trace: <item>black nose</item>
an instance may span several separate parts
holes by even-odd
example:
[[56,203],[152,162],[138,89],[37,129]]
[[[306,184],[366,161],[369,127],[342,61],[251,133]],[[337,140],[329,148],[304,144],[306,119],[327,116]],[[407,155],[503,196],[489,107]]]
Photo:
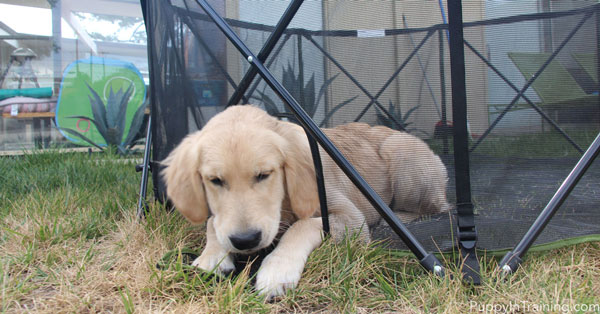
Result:
[[236,249],[241,250],[248,250],[257,247],[261,240],[261,231],[249,231],[247,232],[233,235],[229,237],[232,244]]

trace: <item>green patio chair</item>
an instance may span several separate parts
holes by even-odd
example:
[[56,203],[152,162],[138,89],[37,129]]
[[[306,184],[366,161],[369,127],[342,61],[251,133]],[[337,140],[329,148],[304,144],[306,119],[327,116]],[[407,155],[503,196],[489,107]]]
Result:
[[588,75],[593,79],[595,83],[598,83],[598,76],[597,61],[596,63],[597,57],[595,54],[575,53],[571,55],[573,58]]
[[[597,101],[597,97],[586,93],[562,64],[556,60],[552,60],[545,69],[533,83],[532,87],[539,97],[541,101],[541,106],[557,106],[587,104],[591,101]],[[523,75],[528,81],[542,66],[551,55],[550,53],[511,52],[509,52],[508,56]]]

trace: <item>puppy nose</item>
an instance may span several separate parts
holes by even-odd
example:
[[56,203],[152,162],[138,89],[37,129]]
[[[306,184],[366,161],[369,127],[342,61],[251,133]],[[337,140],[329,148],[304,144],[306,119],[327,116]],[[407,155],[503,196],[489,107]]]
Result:
[[233,235],[229,237],[232,244],[236,249],[241,250],[246,250],[255,248],[260,243],[261,239],[261,231],[252,231],[247,232]]

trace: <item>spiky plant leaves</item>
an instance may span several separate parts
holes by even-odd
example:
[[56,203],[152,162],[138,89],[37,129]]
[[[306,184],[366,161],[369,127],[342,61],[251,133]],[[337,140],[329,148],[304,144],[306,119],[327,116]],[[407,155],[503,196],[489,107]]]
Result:
[[404,117],[404,120],[408,120],[408,119],[413,112],[421,106],[419,105],[413,107],[408,110]]
[[78,137],[93,146],[100,149],[101,150],[103,150],[103,148],[91,140],[80,133],[74,130],[67,128],[61,128],[59,129],[71,135]]
[[146,105],[144,104],[137,109],[133,116],[128,135],[123,143],[123,146],[127,146],[132,142],[139,130],[142,124],[144,117]]
[[106,123],[107,127],[115,127],[118,123],[118,114],[120,110],[118,106],[119,101],[118,101],[117,97],[122,97],[122,88],[116,94],[111,85],[109,88],[109,92],[108,96],[106,100]]
[[117,113],[115,113],[116,109],[116,96],[111,88],[106,106],[98,94],[86,83],[91,92],[90,101],[92,111],[94,124],[101,135],[105,140],[108,145],[119,145],[120,143],[119,130],[115,125]]
[[[59,126],[59,129],[77,137],[94,146],[102,150],[104,149],[90,139],[79,132],[76,131],[68,128],[60,128]],[[86,116],[69,116],[66,118],[83,119],[87,120],[95,125],[99,131],[102,126],[94,119],[92,119]],[[105,135],[101,133],[102,137],[106,139]]]
[[411,114],[421,106],[417,105],[411,108],[403,116],[400,106],[395,106],[390,99],[387,111],[386,113],[378,107],[380,106],[375,106],[376,110],[376,113],[379,124],[386,126],[393,129],[409,132],[408,126],[412,124],[412,122],[407,122]]
[[[314,117],[321,101],[332,82],[338,77],[339,73],[324,81],[319,90],[318,95],[316,92],[316,81],[314,73],[305,85],[301,84],[302,80],[299,73],[296,77],[292,64],[288,62],[287,66],[282,66],[282,78],[281,82],[284,88],[289,91],[292,97],[296,99],[310,117]],[[261,101],[264,106],[266,111],[271,115],[278,116],[282,115],[275,102],[266,93],[258,91],[259,97],[252,97]],[[337,110],[350,103],[359,96],[355,96],[339,104],[331,111],[327,113],[326,118],[321,122],[321,126],[325,124]],[[283,113],[291,113],[287,107],[284,107]]]
[[126,123],[126,116],[128,104],[130,99],[133,92],[133,83],[130,83],[129,87],[124,92],[120,88],[116,95],[115,103],[117,103],[117,108],[118,108],[116,117],[115,126],[120,133],[118,137],[119,146],[123,137]]
[[98,124],[99,124],[96,120],[86,116],[81,116],[75,115],[77,116],[69,116],[66,118],[82,119],[87,120],[91,122],[98,128]]
[[110,86],[106,107],[106,124],[108,140],[107,138],[107,144],[112,145],[120,146],[124,133],[126,122],[127,105],[133,91],[132,88],[133,84],[130,84],[126,91],[121,88],[115,93]]
[[[378,108],[380,107],[376,105],[375,107],[378,124],[388,127],[393,128],[393,126],[391,123],[391,121],[387,115]],[[389,113],[389,108],[388,111]]]
[[318,98],[317,96],[316,103],[318,104],[324,95],[327,90],[327,89],[332,83],[339,75],[339,73],[338,73],[325,81],[321,87],[319,91]]
[[274,101],[265,93],[258,91],[260,95],[260,99],[262,102],[264,106],[266,111],[271,115],[275,116],[280,113]]
[[[141,106],[134,115],[130,129],[125,142],[122,141],[126,124],[126,117],[129,100],[133,92],[133,82],[125,91],[121,88],[115,93],[111,86],[106,105],[94,89],[86,82],[86,84],[91,93],[89,97],[93,116],[93,119],[82,116],[72,116],[69,118],[83,118],[91,121],[104,139],[108,146],[115,146],[120,153],[126,153],[125,147],[131,142],[137,133],[143,120],[144,110],[145,106]],[[101,147],[88,138],[73,130],[68,130],[68,134],[74,134],[85,141],[99,148]]]
[[[385,110],[380,109],[380,105],[375,105],[376,113],[378,121],[378,124],[394,129],[399,130],[405,130],[405,125],[401,123],[402,119],[401,118],[402,114],[400,110],[396,111],[395,106],[390,99],[386,114]],[[397,120],[400,124],[394,122],[394,120]],[[399,119],[394,119],[398,117]]]
[[112,145],[116,146],[120,145],[120,141],[121,137],[119,136],[123,133],[118,128],[114,127],[109,127],[107,130],[107,138],[105,138],[107,142],[107,145]]
[[312,118],[316,112],[318,105],[315,101],[315,83],[314,74],[313,74],[306,85],[302,88],[301,88],[300,92],[304,95],[303,99],[304,101],[303,106],[305,110]]
[[283,71],[282,84],[287,90],[291,92],[295,99],[296,98],[293,92],[293,91],[298,89],[296,88],[297,84],[297,80],[298,81],[294,74],[294,70],[292,67],[291,63],[288,63],[287,68],[283,68]]
[[105,139],[107,134],[106,124],[107,126],[106,115],[106,108],[102,100],[98,94],[92,89],[86,81],[86,85],[91,92],[91,95],[88,96],[89,98],[93,116],[95,121],[98,121],[95,124],[97,129]]
[[321,127],[325,126],[325,125],[329,119],[333,116],[333,114],[346,105],[350,103],[357,98],[358,98],[358,95],[357,95],[339,104],[329,111],[319,126]]
[[[304,103],[303,98],[304,94],[302,88],[300,85],[300,77],[295,77],[294,70],[289,62],[287,68],[283,68],[282,84],[284,87],[299,104],[304,107]],[[284,106],[284,112],[289,112],[288,108]]]

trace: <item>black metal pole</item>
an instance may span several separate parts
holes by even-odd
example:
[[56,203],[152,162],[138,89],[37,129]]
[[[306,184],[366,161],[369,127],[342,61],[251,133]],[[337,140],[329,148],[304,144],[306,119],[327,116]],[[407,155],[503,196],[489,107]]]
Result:
[[146,138],[142,168],[142,175],[140,187],[140,193],[138,202],[137,215],[138,219],[142,219],[145,215],[146,204],[145,202],[147,193],[148,173],[150,165],[150,154],[152,139],[152,115],[148,119],[148,123],[146,133]]
[[[287,8],[276,25],[275,30],[271,34],[257,56],[261,63],[264,63],[276,45],[281,36],[297,12],[304,0],[293,0]],[[227,105],[228,106],[238,104],[258,72],[256,68],[251,66],[232,95]]]
[[320,206],[323,229],[325,235],[329,235],[330,229],[325,187],[323,171],[322,164],[320,156],[318,144],[314,138],[307,133],[307,136],[309,143],[314,164],[318,190]]
[[[598,100],[598,104],[600,108],[600,92],[600,79],[600,49],[596,49],[596,63],[595,61],[596,67],[596,72],[597,76],[596,89]],[[595,14],[596,16],[596,42],[597,48],[599,44],[600,46],[600,6],[596,6]]]
[[62,64],[63,60],[62,55],[62,47],[61,43],[62,33],[62,25],[61,21],[62,7],[61,1],[50,1],[51,6],[52,22],[52,47],[51,54],[53,62],[53,73],[54,77],[53,92],[58,94],[60,88],[62,76],[62,71],[63,69]]
[[534,242],[550,221],[556,212],[566,199],[590,166],[600,152],[600,133],[596,138],[561,185],[557,191],[530,228],[513,250],[506,254],[499,264],[499,268],[505,273],[511,273],[517,270],[522,261],[523,257]]
[[[151,111],[148,120],[146,134],[146,138],[144,150],[144,154],[142,168],[142,177],[140,183],[140,189],[136,217],[141,220],[145,217],[147,187],[148,181],[148,175],[150,164],[150,155],[152,144],[152,113],[154,110],[151,105],[155,102],[156,96],[153,88],[154,84],[149,84],[150,93],[149,102]],[[153,51],[154,37],[152,36],[150,19],[148,10],[149,2],[146,0],[140,0],[147,34],[149,34],[147,47],[149,60],[153,60]],[[149,72],[152,74],[155,69],[153,63],[150,61],[149,68]]]
[[[266,68],[270,68],[272,64],[276,59],[276,55],[277,57],[287,42],[291,37],[293,35],[289,34],[286,34],[286,35],[281,42],[278,48],[277,49],[269,59],[266,64]],[[260,82],[260,80],[256,80],[248,90],[245,97],[248,99],[251,99],[254,92],[258,86]]]
[[214,10],[205,0],[196,0],[196,1],[230,41],[247,60],[257,69],[259,74],[281,99],[287,104],[289,108],[294,114],[309,136],[313,137],[321,146],[368,200],[420,261],[422,266],[438,275],[444,275],[444,270],[442,265],[436,257],[432,254],[427,252],[414,236],[361,176],[358,172],[339,151],[330,140],[320,129],[285,88],[281,85],[264,65],[258,60],[230,27]]
[[459,265],[464,265],[461,269],[464,279],[475,284],[480,284],[479,267],[476,252],[477,235],[473,212],[473,205],[471,199],[470,174],[470,168],[468,138],[466,81],[463,36],[462,5],[460,0],[448,0],[450,63],[451,67],[452,103],[453,120],[455,172],[457,207],[458,243],[462,258]]
[[[318,145],[315,139],[307,133],[307,137],[309,142],[315,170],[318,191],[323,229],[325,235],[329,235],[330,231],[326,192],[322,164]],[[302,36],[297,36],[298,61],[299,71],[299,86],[300,90],[304,90],[304,64],[303,57]],[[300,103],[306,105],[304,95],[304,93],[300,93]]]
[[446,87],[445,76],[445,63],[444,40],[444,30],[440,29],[438,32],[439,36],[439,58],[440,80],[441,106],[441,110],[442,134],[441,134],[443,141],[443,154],[448,156],[449,152],[448,134],[447,111]]

